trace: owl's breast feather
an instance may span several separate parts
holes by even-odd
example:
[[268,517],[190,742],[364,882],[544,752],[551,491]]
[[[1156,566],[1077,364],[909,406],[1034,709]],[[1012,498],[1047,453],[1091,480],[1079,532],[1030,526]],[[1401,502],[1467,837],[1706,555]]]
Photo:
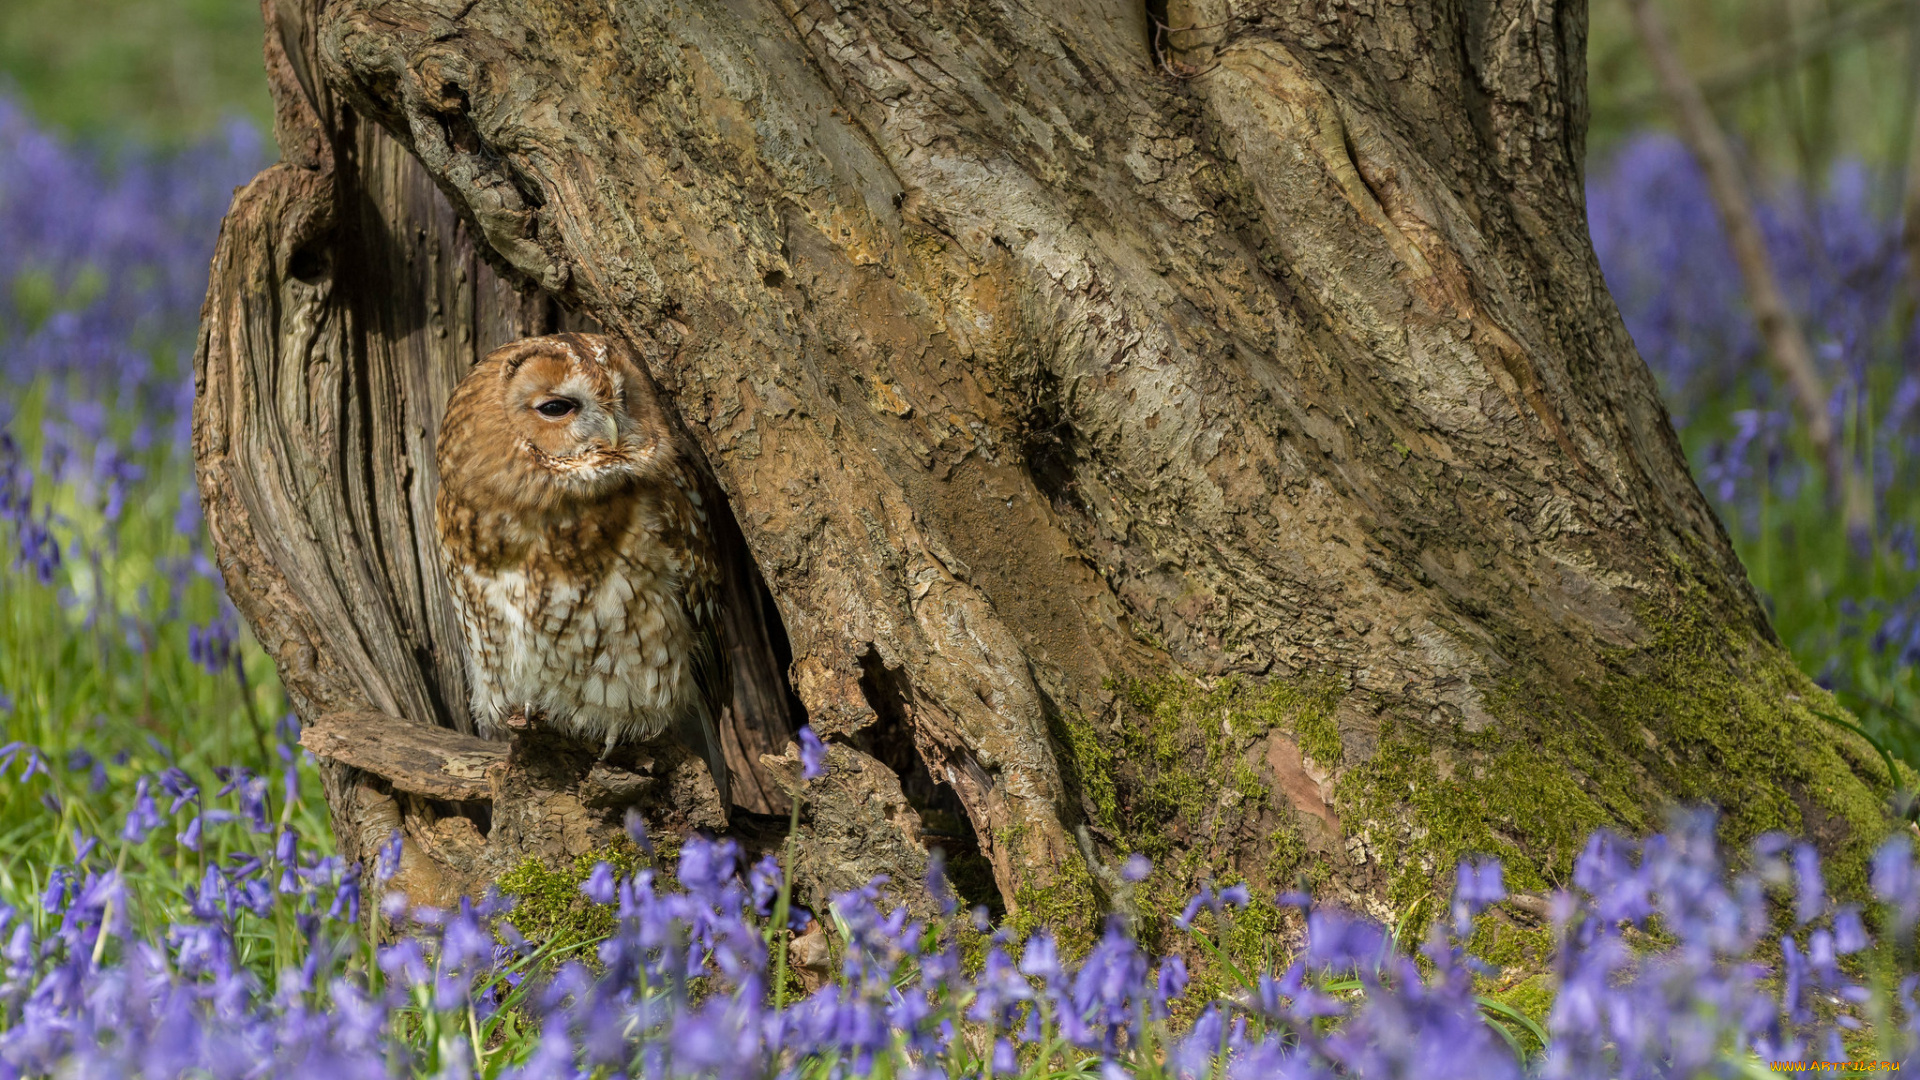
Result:
[[533,706],[551,722],[590,741],[653,737],[665,729],[697,693],[690,660],[695,634],[685,606],[677,560],[645,524],[650,516],[635,515],[632,527],[618,535],[610,551],[553,550],[550,542],[519,545],[524,557],[506,565],[462,568],[459,596],[468,640],[474,711],[483,731],[493,728],[518,707]]

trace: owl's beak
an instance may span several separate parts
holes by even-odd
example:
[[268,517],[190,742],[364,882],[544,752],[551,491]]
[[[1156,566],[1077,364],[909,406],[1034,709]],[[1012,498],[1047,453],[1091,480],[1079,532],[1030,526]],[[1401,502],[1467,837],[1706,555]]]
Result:
[[603,441],[609,451],[618,449],[619,443],[619,434],[616,419],[610,413],[602,411],[594,419],[593,434]]

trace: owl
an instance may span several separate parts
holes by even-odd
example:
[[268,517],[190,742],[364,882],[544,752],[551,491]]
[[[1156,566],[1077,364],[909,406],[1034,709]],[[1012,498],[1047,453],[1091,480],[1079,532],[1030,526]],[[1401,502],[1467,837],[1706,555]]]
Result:
[[507,718],[520,711],[610,752],[616,744],[670,734],[708,762],[724,808],[728,803],[728,776],[716,725],[731,685],[717,631],[720,575],[706,503],[690,447],[669,420],[653,384],[624,343],[610,336],[568,333],[519,341],[493,351],[462,380],[451,397],[438,440],[437,531],[465,639],[473,718],[482,736],[502,737]]

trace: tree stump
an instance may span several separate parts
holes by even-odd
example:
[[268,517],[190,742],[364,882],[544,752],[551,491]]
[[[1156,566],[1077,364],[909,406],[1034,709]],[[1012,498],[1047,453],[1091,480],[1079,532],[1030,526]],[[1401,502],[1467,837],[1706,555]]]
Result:
[[[1584,5],[1476,0],[1407,5],[1286,0],[928,6],[913,0],[557,0],[271,0],[266,53],[285,158],[238,194],[217,250],[197,362],[196,455],[225,580],[309,725],[343,852],[361,859],[398,823],[421,896],[471,889],[515,857],[559,858],[613,828],[614,791],[673,789],[673,769],[605,775],[531,731],[504,748],[468,737],[458,640],[432,540],[433,438],[448,390],[492,346],[561,327],[597,327],[631,341],[705,455],[738,527],[730,637],[745,672],[725,735],[747,826],[786,807],[783,747],[802,718],[833,743],[834,777],[816,787],[806,849],[816,892],[883,870],[911,883],[932,845],[971,852],[1015,919],[1087,929],[1118,903],[1108,867],[1140,848],[1165,867],[1129,904],[1149,918],[1200,877],[1296,882],[1378,914],[1442,885],[1462,853],[1501,854],[1519,890],[1557,885],[1591,827],[1650,828],[1672,802],[1718,802],[1733,841],[1777,827],[1818,838],[1842,889],[1857,884],[1889,780],[1871,749],[1808,710],[1836,708],[1787,658],[1685,462],[1656,391],[1606,292],[1584,228]],[[679,828],[712,823],[670,799]]]

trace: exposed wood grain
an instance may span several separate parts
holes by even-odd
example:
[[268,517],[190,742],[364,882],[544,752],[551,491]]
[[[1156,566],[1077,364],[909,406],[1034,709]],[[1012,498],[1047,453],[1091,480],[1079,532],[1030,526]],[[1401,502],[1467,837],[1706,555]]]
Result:
[[450,801],[491,800],[495,781],[490,779],[490,771],[504,768],[508,758],[508,746],[439,726],[409,722],[387,715],[362,713],[326,714],[302,728],[300,745],[322,759],[379,775],[397,790]]

